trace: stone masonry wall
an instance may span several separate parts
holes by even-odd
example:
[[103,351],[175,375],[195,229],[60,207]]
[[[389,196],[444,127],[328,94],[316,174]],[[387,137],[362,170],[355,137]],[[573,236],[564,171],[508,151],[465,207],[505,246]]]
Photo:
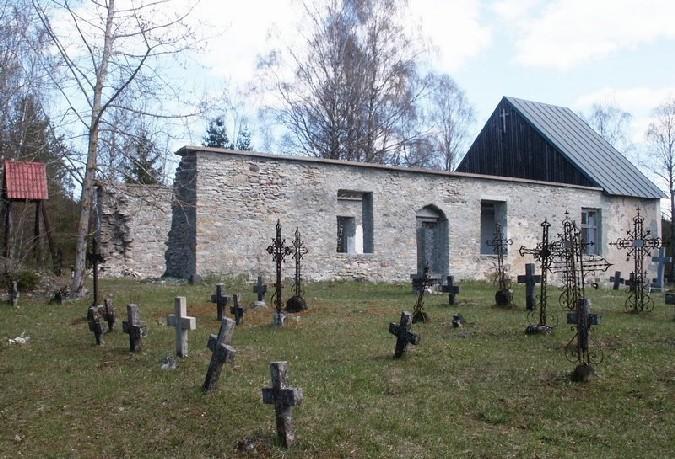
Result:
[[[183,161],[196,161],[195,258],[194,270],[200,275],[221,274],[262,273],[270,280],[274,264],[265,249],[273,239],[276,220],[281,219],[283,235],[289,243],[296,227],[300,228],[309,252],[304,259],[304,275],[311,279],[362,279],[374,281],[408,281],[410,273],[416,272],[416,212],[424,206],[434,205],[447,216],[449,229],[449,272],[459,278],[485,279],[492,270],[494,256],[480,254],[480,224],[481,200],[506,201],[507,234],[514,242],[506,260],[513,274],[520,274],[531,258],[518,256],[519,246],[535,247],[541,233],[540,223],[546,218],[552,225],[551,235],[560,232],[565,210],[579,223],[582,208],[601,209],[601,254],[614,264],[610,271],[620,270],[626,278],[631,269],[623,254],[607,244],[624,236],[637,207],[641,206],[646,228],[659,235],[659,201],[607,196],[600,189],[453,173],[426,172],[298,158],[205,149],[196,153],[189,149],[183,149]],[[337,194],[340,189],[373,193],[374,253],[358,254],[336,253],[336,217],[338,210]],[[292,264],[287,261],[285,276],[292,276]],[[602,279],[609,278],[609,272]]]
[[161,186],[117,184],[113,187],[99,188],[100,240],[100,247],[105,260],[100,269],[102,276],[117,277],[123,276],[158,277],[163,276],[165,269],[165,255],[167,238],[172,216],[171,207],[172,189]]

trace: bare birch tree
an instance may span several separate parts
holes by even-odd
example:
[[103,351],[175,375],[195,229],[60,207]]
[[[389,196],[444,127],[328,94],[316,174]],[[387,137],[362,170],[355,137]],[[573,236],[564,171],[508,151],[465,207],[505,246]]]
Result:
[[[127,111],[139,116],[153,115],[153,101],[159,103],[171,86],[159,70],[160,58],[175,56],[187,49],[193,42],[193,34],[186,20],[191,10],[178,8],[169,0],[128,1],[120,0],[94,0],[72,3],[67,0],[32,0],[32,4],[63,64],[66,78],[53,81],[67,106],[67,113],[72,114],[84,131],[86,147],[80,204],[80,216],[77,231],[74,275],[71,288],[73,296],[83,294],[87,239],[94,195],[94,186],[99,166],[99,137],[107,112],[112,109]],[[132,99],[145,101],[140,107],[121,103],[125,94],[133,94]],[[161,114],[167,117],[174,115]]]

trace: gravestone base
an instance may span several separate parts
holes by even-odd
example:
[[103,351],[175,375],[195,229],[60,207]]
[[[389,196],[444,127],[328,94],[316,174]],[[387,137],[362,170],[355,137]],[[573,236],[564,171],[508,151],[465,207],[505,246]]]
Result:
[[275,312],[273,318],[273,325],[275,326],[282,327],[286,318],[286,315],[282,312]]
[[303,297],[296,295],[294,295],[287,301],[286,306],[286,311],[290,313],[296,313],[308,309],[308,307]]
[[498,290],[495,296],[496,305],[502,307],[512,306],[513,297],[513,293],[511,289]]
[[595,375],[594,369],[591,365],[584,363],[578,365],[572,373],[571,376],[572,381],[577,382],[589,382]]
[[525,333],[529,335],[549,335],[553,332],[553,327],[546,325],[537,325],[531,324],[526,328]]

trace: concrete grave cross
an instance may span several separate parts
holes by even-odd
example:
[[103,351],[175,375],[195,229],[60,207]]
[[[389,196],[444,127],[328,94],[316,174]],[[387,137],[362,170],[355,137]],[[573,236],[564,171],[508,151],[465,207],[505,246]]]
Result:
[[613,277],[610,277],[610,282],[612,282],[612,289],[614,290],[618,290],[620,285],[624,283],[625,279],[621,277],[621,273],[620,271],[616,271]]
[[412,313],[405,311],[401,313],[400,324],[390,323],[389,328],[389,333],[397,337],[394,356],[396,358],[400,358],[405,352],[407,345],[410,344],[417,345],[420,341],[420,337],[411,331],[412,321]]
[[635,291],[636,285],[637,285],[637,281],[635,275],[635,273],[631,272],[629,276],[629,279],[625,281],[625,285],[629,287],[629,291]]
[[217,387],[218,380],[224,363],[232,361],[236,353],[235,349],[230,346],[236,322],[226,317],[221,322],[221,326],[218,335],[211,334],[208,341],[207,346],[212,352],[212,356],[202,388],[205,393],[213,390]]
[[518,283],[522,283],[526,285],[526,308],[529,312],[535,310],[536,300],[535,290],[536,284],[541,282],[541,275],[535,275],[535,263],[528,263],[525,265],[526,271],[526,275],[520,275],[516,278]]
[[134,304],[127,304],[127,321],[123,321],[123,332],[129,334],[130,348],[130,352],[140,352],[142,349],[142,337],[147,336],[147,327],[140,319],[139,306]]
[[456,305],[456,296],[460,291],[460,287],[454,284],[454,276],[447,276],[447,284],[442,287],[442,292],[448,293],[449,297],[448,296],[449,305]]
[[262,276],[258,276],[256,284],[253,288],[253,292],[257,294],[257,300],[255,303],[255,307],[261,307],[265,306],[265,295],[267,290],[267,286],[263,282]]
[[167,324],[176,328],[176,353],[178,357],[187,357],[188,353],[188,331],[196,329],[196,317],[187,316],[186,297],[175,297],[175,313],[168,316],[167,319]]
[[239,294],[232,294],[232,305],[230,309],[231,314],[235,317],[236,325],[240,325],[243,321],[244,312],[244,308],[239,305]]
[[20,294],[19,295],[18,282],[16,281],[12,281],[10,292],[9,291],[10,302],[13,307],[17,307]]
[[94,333],[97,345],[101,345],[102,343],[103,328],[101,322],[101,318],[98,306],[90,306],[87,311],[87,319],[90,331]]
[[672,262],[672,257],[668,257],[666,254],[666,247],[660,247],[658,256],[652,257],[652,261],[657,263],[657,276],[654,280],[653,287],[660,290],[664,289],[665,281],[665,270],[666,264]]
[[217,308],[217,320],[222,322],[225,308],[228,302],[228,297],[224,293],[224,284],[218,282],[216,285],[216,293],[211,295],[211,303],[215,303]]
[[263,402],[266,404],[275,404],[275,412],[277,435],[283,447],[287,448],[291,446],[295,439],[295,433],[292,422],[292,407],[301,404],[304,397],[303,390],[299,388],[293,388],[288,386],[288,363],[284,361],[270,363],[270,367],[272,383],[272,387],[262,389]]

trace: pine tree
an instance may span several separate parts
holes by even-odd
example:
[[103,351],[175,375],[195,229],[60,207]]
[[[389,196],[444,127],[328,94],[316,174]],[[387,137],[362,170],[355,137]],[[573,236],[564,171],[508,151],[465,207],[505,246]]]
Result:
[[251,135],[250,131],[247,126],[242,127],[244,128],[240,128],[237,137],[236,146],[236,150],[248,151],[252,150],[251,141]]
[[125,182],[135,184],[153,185],[162,184],[162,168],[159,162],[162,156],[158,148],[150,137],[145,129],[142,128],[132,147],[133,155],[128,158],[128,163],[124,174]]
[[234,147],[232,143],[230,143],[226,132],[225,123],[223,117],[217,117],[210,120],[206,132],[206,134],[203,139],[203,145],[209,147],[226,148],[233,149]]

